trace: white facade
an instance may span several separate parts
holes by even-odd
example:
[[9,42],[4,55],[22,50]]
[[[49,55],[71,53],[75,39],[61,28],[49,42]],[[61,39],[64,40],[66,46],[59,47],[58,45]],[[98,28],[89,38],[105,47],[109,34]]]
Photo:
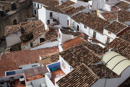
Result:
[[7,47],[9,47],[21,42],[20,35],[21,37],[21,30],[20,30],[16,32],[8,35],[6,37],[6,43]]
[[66,74],[67,74],[73,70],[72,66],[70,66],[60,55],[59,58],[60,64],[62,71]]
[[42,8],[42,6],[45,6],[43,4],[35,2],[33,2],[33,14],[34,16],[38,16],[38,9]]
[[[52,20],[54,19],[58,20],[60,24],[58,24],[59,26],[57,27],[62,27],[60,26],[67,27],[68,26],[67,21],[70,20],[69,16],[68,15],[57,12],[56,12],[49,10],[45,9],[47,8],[42,7],[42,8],[38,10],[39,15],[38,13],[38,19],[42,20],[42,22],[47,23],[49,25],[53,25],[55,22]],[[56,25],[52,26],[54,27],[58,26]],[[51,14],[52,16],[53,17],[50,16]],[[50,23],[48,23],[49,20]]]
[[105,9],[105,1],[107,0],[93,0],[92,3],[92,9]]
[[109,43],[112,41],[116,38],[116,34],[113,33],[105,29],[103,31],[103,43],[107,43],[107,38],[110,38],[110,42]]

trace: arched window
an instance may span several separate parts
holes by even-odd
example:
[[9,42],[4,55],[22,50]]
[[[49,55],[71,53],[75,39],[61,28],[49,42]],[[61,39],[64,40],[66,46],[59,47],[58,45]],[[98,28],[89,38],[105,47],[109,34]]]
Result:
[[13,21],[13,25],[16,25],[17,24],[17,20],[15,18]]

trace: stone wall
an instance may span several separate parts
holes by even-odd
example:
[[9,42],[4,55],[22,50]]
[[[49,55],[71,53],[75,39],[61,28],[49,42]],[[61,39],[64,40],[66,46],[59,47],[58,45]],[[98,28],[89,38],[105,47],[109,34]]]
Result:
[[[32,6],[32,2],[29,0],[30,1],[26,0],[29,2],[25,3],[24,2],[20,3],[23,4],[19,6],[21,7],[16,9],[17,10],[9,11],[7,14],[7,15],[1,18],[0,19],[0,38],[3,37],[4,33],[4,30],[6,26],[13,25],[14,23],[14,22],[18,24],[21,22],[25,22],[23,21],[28,20],[26,19],[32,17],[33,13],[32,10],[33,12]],[[18,6],[17,3],[16,6]]]

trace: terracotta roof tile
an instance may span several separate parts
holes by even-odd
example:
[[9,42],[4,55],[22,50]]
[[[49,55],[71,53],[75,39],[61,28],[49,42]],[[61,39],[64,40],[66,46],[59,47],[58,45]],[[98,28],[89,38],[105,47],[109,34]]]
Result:
[[5,31],[4,36],[11,34],[15,32],[16,32],[21,29],[21,28],[19,24],[15,25],[13,25],[7,26],[5,27]]
[[129,87],[130,85],[130,77],[128,77],[122,84],[117,87]]
[[74,46],[64,51],[59,55],[63,56],[61,57],[65,59],[63,60],[66,60],[68,63],[69,64],[74,68],[79,65],[83,63],[85,63],[87,65],[91,65],[96,63],[100,61],[101,59],[101,58],[89,49],[83,45],[81,44]]
[[83,23],[85,25],[86,25],[91,28],[101,33],[103,33],[103,29],[107,24],[108,26],[109,22],[101,18],[100,18],[97,16],[93,14],[87,14],[82,12],[72,17],[72,19],[76,20],[75,21]]
[[58,36],[58,31],[54,29],[49,29],[49,31],[45,34],[46,40],[52,40],[57,38]]
[[63,49],[65,50],[71,47],[79,44],[84,42],[84,39],[81,37],[85,35],[81,34],[75,38],[64,43],[63,44]]
[[65,34],[76,36],[80,35],[82,33],[78,32],[74,32],[73,30],[61,29],[61,32]]
[[129,29],[123,32],[119,37],[125,40],[130,42],[130,27]]
[[92,71],[84,64],[80,64],[82,65],[78,66],[72,71],[64,77],[60,79],[57,83],[59,87],[89,87],[97,81],[99,77],[95,74],[94,75],[93,71]]
[[[26,24],[25,24],[21,26],[22,30],[22,34],[23,33],[21,37],[22,43],[22,45],[27,43],[32,40],[36,39],[36,38],[44,33],[45,33],[49,30],[45,30],[45,28],[43,22],[41,20],[37,20],[35,21],[31,21]],[[32,39],[28,41],[24,41],[24,39],[28,38],[26,37],[28,34],[32,34],[33,36],[33,38]]]
[[125,25],[119,22],[115,21],[106,27],[104,28],[107,30],[115,34],[116,34],[125,28],[127,28],[127,25]]
[[116,20],[117,18],[117,11],[112,11],[114,12],[107,12],[101,13],[102,16],[109,21],[112,20]]
[[84,6],[80,6],[66,13],[67,14],[71,16],[76,13],[83,10],[84,9],[86,8]]
[[67,7],[61,10],[67,13],[68,12],[72,10],[73,9],[75,8],[72,6],[68,6],[70,7]]
[[125,22],[130,21],[130,12],[124,10],[120,10],[118,13],[118,21],[123,22]]
[[104,65],[89,65],[91,66],[87,66],[100,78],[113,78],[120,77],[118,75]]
[[110,48],[113,48],[114,51],[120,54],[128,59],[130,59],[130,49],[129,51],[130,47],[130,43],[127,41],[120,38],[118,38],[114,39],[111,43],[108,43],[110,44],[103,49],[107,52]]
[[130,4],[126,2],[122,1],[121,1],[114,6],[116,6],[122,9],[122,10],[126,10],[130,8],[130,6],[129,8]]
[[0,61],[0,77],[5,76],[5,71],[8,71],[18,69],[17,65],[16,65],[15,61],[13,61],[7,58],[3,57],[2,57]]
[[51,48],[47,48],[36,50],[28,50],[16,51],[5,54],[1,57],[4,59],[5,58],[9,60],[16,61],[18,65],[18,66],[32,63],[37,63],[39,60],[39,56],[43,57],[51,55],[58,52],[58,50],[59,52],[58,47],[53,47]]
[[73,2],[68,0],[62,4],[56,7],[59,9],[62,9],[71,5],[76,4]]

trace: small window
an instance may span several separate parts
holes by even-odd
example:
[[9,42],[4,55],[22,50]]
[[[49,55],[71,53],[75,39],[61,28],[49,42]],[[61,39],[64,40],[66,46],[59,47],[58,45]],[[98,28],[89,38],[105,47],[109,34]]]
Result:
[[84,24],[84,28],[87,28],[86,24],[85,26]]
[[34,46],[33,45],[33,43],[30,43],[30,47]]
[[39,8],[39,3],[38,5],[38,10]]
[[36,7],[36,3],[34,3],[35,8]]
[[108,32],[108,34],[111,34],[111,32]]
[[40,43],[44,42],[46,40],[44,38],[40,38]]
[[36,15],[36,11],[35,9],[35,13]]
[[32,65],[32,67],[38,66],[36,65]]

